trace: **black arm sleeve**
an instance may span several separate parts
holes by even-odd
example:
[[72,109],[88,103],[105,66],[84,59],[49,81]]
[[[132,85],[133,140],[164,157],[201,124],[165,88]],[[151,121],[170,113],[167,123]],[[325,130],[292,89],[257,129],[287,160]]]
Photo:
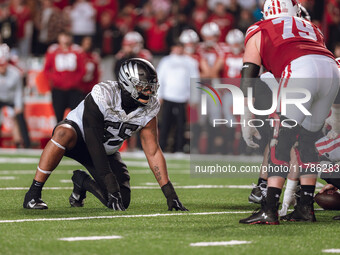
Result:
[[102,183],[104,183],[109,194],[119,191],[119,186],[115,176],[112,171],[103,145],[102,140],[104,136],[104,116],[100,111],[91,94],[86,97],[84,103],[83,125],[84,129],[85,141],[92,160],[97,173]]
[[241,82],[240,87],[245,97],[247,97],[248,87],[254,87],[254,83],[255,83],[253,78],[257,78],[259,74],[260,68],[261,67],[253,63],[247,62],[245,64],[244,62],[241,72]]

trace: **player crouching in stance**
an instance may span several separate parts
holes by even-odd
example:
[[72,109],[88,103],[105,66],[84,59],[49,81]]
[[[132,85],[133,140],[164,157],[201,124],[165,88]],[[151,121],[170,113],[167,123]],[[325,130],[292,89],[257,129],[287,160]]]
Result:
[[[281,114],[280,101],[278,105],[277,114],[272,114],[276,119],[275,123],[279,124],[285,121],[285,125],[277,125],[272,131],[270,143],[268,165],[275,171],[268,171],[268,186],[266,199],[261,205],[261,210],[252,214],[249,218],[240,219],[240,223],[249,224],[279,224],[278,217],[278,209],[281,192],[288,173],[291,150],[296,143],[298,144],[295,149],[299,165],[301,188],[299,201],[294,211],[282,218],[288,221],[316,221],[313,206],[313,199],[317,174],[311,171],[311,165],[318,165],[319,158],[315,145],[318,132],[322,127],[338,91],[339,87],[339,75],[334,57],[325,47],[323,36],[316,26],[300,17],[299,5],[296,0],[265,0],[263,14],[265,19],[255,24],[248,29],[245,42],[246,46],[245,50],[241,86],[246,97],[248,88],[252,86],[252,78],[258,77],[261,64],[277,78],[281,78],[279,91],[288,89],[296,91],[309,91],[310,99],[300,105],[310,114],[306,114],[294,105],[287,105],[285,114]],[[246,128],[247,134],[242,134],[248,140],[247,144],[253,143],[252,136],[256,136],[258,132],[255,127]],[[246,123],[252,119],[252,115],[247,108],[243,117]],[[298,93],[290,93],[289,98],[296,102],[302,96]]]
[[81,163],[91,173],[93,180],[86,172],[79,170],[74,171],[72,178],[74,189],[69,199],[71,206],[78,207],[83,206],[87,191],[93,194],[106,206],[111,209],[124,211],[130,205],[130,178],[127,168],[118,151],[124,141],[135,132],[140,131],[140,135],[142,146],[150,167],[154,174],[167,200],[169,210],[174,209],[184,211],[188,211],[181,203],[169,179],[165,160],[158,143],[157,130],[157,115],[160,105],[156,95],[159,86],[157,74],[152,64],[145,60],[138,58],[132,58],[122,63],[119,73],[118,81],[108,81],[97,84],[82,102],[72,111],[67,115],[66,119],[59,123],[54,130],[52,138],[48,143],[42,153],[33,182],[24,199],[23,207],[29,209],[48,209],[47,205],[41,199],[42,188],[49,176],[59,163],[64,155],[69,157]]

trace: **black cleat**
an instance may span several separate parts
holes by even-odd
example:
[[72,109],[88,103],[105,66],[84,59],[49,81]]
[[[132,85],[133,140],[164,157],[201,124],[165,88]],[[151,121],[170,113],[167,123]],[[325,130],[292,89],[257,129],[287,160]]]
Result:
[[41,198],[31,198],[31,197],[28,191],[25,196],[25,198],[23,204],[23,208],[28,209],[38,209],[42,210],[44,209],[48,209],[48,207],[46,203],[41,200]]
[[280,220],[285,221],[292,221],[297,222],[295,221],[302,222],[315,222],[316,220],[314,210],[313,203],[309,205],[307,204],[304,205],[298,204],[297,205],[292,213],[286,215],[281,217]]
[[248,200],[250,203],[254,203],[261,204],[262,200],[266,198],[267,192],[267,184],[263,183],[262,183],[258,186],[254,184],[253,183],[253,188],[250,195],[249,194]]
[[84,200],[86,197],[86,191],[87,190],[83,189],[83,183],[85,179],[90,178],[90,177],[85,171],[79,170],[74,170],[73,173],[72,179],[74,187],[73,191],[70,196],[69,199],[69,200],[71,207],[83,207],[84,205]]
[[336,215],[338,216],[334,216],[333,219],[334,220],[340,220],[340,215]]
[[72,192],[69,198],[69,202],[72,208],[73,207],[83,207],[84,205],[84,200],[86,197],[86,192],[84,192],[84,193],[80,195],[73,192]]
[[257,211],[253,211],[255,212],[250,216],[247,218],[242,219],[238,222],[244,224],[251,224],[249,225],[258,224],[275,225],[279,225],[278,214],[278,206],[275,208],[266,208],[266,206],[262,204],[262,208]]

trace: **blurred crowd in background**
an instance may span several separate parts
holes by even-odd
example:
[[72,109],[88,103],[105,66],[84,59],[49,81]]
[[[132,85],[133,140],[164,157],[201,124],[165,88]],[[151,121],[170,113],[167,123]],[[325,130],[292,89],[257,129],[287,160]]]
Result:
[[[190,77],[204,79],[239,78],[242,65],[244,34],[249,26],[262,18],[263,0],[87,0],[0,0],[0,34],[1,42],[9,45],[10,53],[6,60],[10,64],[17,67],[23,80],[25,106],[30,103],[29,110],[23,110],[28,126],[26,135],[22,133],[24,120],[19,125],[13,118],[14,125],[18,124],[22,135],[13,142],[3,143],[5,135],[1,135],[0,146],[31,147],[44,147],[43,136],[49,132],[37,135],[39,128],[49,126],[49,129],[64,117],[66,111],[75,107],[99,80],[115,79],[121,63],[127,58],[140,57],[151,61],[159,72],[160,85],[159,97],[162,103],[162,108],[159,115],[160,141],[162,149],[167,152],[189,152],[189,140],[198,153],[219,153],[228,154],[257,153],[249,150],[242,143],[240,129],[226,126],[213,132],[197,118],[200,110],[195,96],[190,94]],[[327,46],[336,56],[340,58],[340,0],[299,0],[310,14],[310,20],[321,29],[325,36]],[[221,102],[224,106],[222,110],[207,114],[212,118],[238,118],[231,114],[232,100],[229,93],[221,92]],[[40,127],[31,121],[42,106],[36,106],[45,100],[49,101],[55,120],[40,118]],[[126,145],[126,149],[131,150],[139,149],[139,140],[134,137]],[[17,116],[8,109],[3,114],[1,124],[7,117]],[[0,108],[11,108],[12,102],[2,102],[0,96]],[[27,141],[27,136],[31,137],[32,143]],[[209,116],[205,121],[209,124]]]

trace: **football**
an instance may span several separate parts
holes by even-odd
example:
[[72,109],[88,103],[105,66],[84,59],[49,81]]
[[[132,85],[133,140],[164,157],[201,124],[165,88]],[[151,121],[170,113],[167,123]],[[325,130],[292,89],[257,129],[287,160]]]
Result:
[[329,190],[322,193],[317,193],[314,198],[315,202],[322,208],[325,210],[340,210],[340,193],[336,191],[330,190]]

